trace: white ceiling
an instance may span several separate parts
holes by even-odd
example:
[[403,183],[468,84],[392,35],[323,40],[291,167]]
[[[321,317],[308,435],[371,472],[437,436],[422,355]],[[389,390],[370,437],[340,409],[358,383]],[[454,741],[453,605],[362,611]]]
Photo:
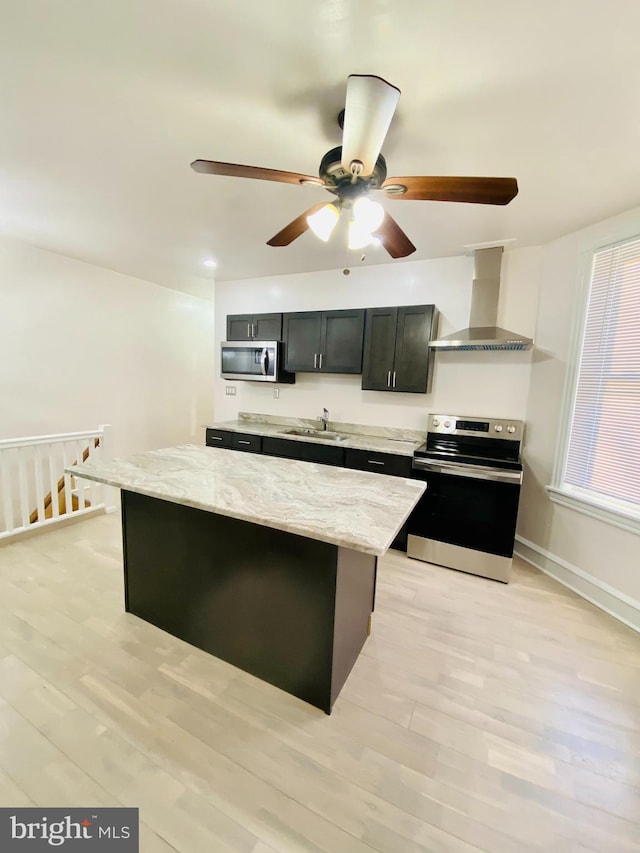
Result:
[[466,245],[510,239],[517,246],[537,244],[640,204],[640,2],[634,0],[343,0],[1,0],[0,65],[0,232],[57,252],[193,293],[211,276],[200,264],[210,254],[218,259],[218,281],[392,261],[381,248],[369,250],[364,261],[336,238],[326,245],[308,232],[287,248],[269,248],[265,241],[309,206],[330,196],[323,189],[197,174],[188,166],[196,157],[316,174],[322,154],[341,142],[335,117],[344,104],[346,77],[351,73],[377,73],[403,91],[384,149],[389,175],[516,176],[521,192],[508,207],[393,200],[383,202],[418,248],[410,260],[462,254]]

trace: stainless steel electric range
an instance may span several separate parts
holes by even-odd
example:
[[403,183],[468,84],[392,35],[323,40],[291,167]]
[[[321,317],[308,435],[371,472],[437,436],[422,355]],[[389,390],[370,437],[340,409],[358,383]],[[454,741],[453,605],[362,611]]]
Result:
[[520,458],[523,425],[521,421],[505,419],[501,420],[445,415],[429,415],[426,445],[414,453],[412,476],[427,483],[426,491],[409,519],[407,556],[504,582],[510,579],[522,473]]

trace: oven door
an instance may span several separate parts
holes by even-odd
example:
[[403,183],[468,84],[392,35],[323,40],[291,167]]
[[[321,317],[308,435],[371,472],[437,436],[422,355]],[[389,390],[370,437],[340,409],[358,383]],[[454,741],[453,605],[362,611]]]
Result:
[[412,477],[427,482],[427,489],[411,515],[408,524],[409,538],[416,537],[512,559],[522,473],[518,471],[498,469],[482,466],[435,462],[416,457],[413,464]]

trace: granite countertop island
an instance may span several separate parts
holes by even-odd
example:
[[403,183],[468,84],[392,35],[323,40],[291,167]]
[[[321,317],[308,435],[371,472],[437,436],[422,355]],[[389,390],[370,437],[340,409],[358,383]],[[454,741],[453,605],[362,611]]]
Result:
[[422,482],[366,472],[220,449],[215,450],[195,445],[183,445],[136,454],[126,458],[85,463],[68,469],[70,473],[133,492],[304,536],[377,556],[385,553],[425,488]]
[[122,510],[125,610],[329,713],[370,632],[374,607],[378,556],[383,555],[426,488],[422,482],[387,475],[216,448],[184,444],[113,460],[91,461],[66,469],[73,475],[121,488]]

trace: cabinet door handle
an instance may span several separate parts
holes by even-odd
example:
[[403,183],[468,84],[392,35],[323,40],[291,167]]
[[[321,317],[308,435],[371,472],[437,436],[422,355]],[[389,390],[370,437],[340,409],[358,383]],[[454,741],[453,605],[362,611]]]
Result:
[[387,387],[390,387],[391,385],[391,372],[389,369],[387,379]]
[[368,464],[375,465],[383,466],[386,464],[385,463],[381,461],[371,460],[367,460]]
[[238,444],[249,445],[252,443],[248,440],[238,440]]
[[393,384],[392,386],[395,390],[396,384],[396,371],[393,371]]
[[247,323],[247,338],[250,339],[251,337],[251,324],[249,323]]
[[323,355],[321,352],[319,355],[319,369],[322,369],[322,363]]
[[318,357],[317,353],[314,353],[314,369],[318,368],[317,367],[317,361]]
[[222,441],[224,437],[220,436],[209,436],[209,439],[212,440],[218,440]]

